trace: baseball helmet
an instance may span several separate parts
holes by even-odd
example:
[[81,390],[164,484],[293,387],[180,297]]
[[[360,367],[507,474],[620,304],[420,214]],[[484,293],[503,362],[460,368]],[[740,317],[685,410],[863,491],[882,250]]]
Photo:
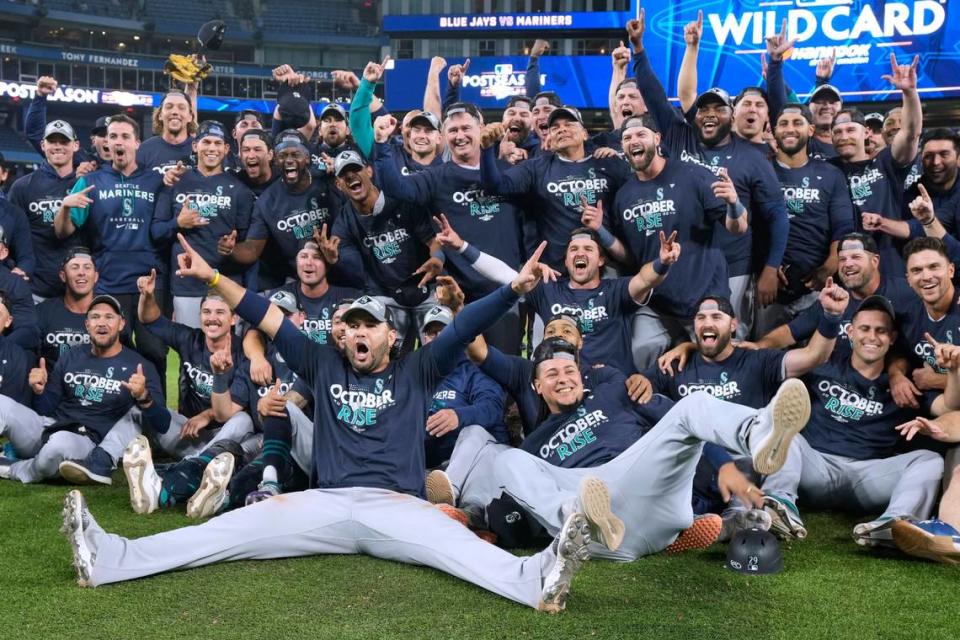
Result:
[[201,51],[208,50],[218,50],[223,43],[226,27],[226,23],[221,20],[211,20],[201,26],[198,32],[197,38]]
[[733,537],[729,545],[726,562],[726,568],[747,574],[770,574],[779,573],[783,568],[783,558],[779,543],[775,536],[769,532],[756,528],[751,528],[738,531]]

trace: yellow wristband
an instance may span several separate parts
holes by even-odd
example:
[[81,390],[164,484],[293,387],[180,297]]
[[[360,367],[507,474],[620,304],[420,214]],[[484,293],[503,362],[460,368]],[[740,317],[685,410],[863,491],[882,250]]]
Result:
[[208,283],[208,288],[212,288],[216,287],[219,282],[221,278],[221,275],[219,271],[215,269],[215,274]]

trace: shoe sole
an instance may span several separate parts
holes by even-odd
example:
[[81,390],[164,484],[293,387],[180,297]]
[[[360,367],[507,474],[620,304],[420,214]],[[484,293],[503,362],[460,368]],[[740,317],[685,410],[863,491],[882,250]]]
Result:
[[538,610],[548,613],[558,613],[564,609],[572,578],[580,568],[590,557],[587,545],[591,543],[590,526],[584,514],[575,513],[570,515],[565,522],[556,540],[556,561],[545,579]]
[[804,384],[798,379],[792,378],[784,381],[773,400],[771,432],[763,442],[753,458],[754,470],[763,475],[768,475],[777,471],[783,466],[792,440],[806,425],[809,419],[811,410],[809,395]]
[[892,535],[892,527],[895,522],[895,520],[871,529],[867,528],[863,525],[855,525],[852,536],[857,545],[867,547],[880,547],[895,548]]
[[152,454],[150,450],[149,443],[143,436],[139,436],[128,445],[124,452],[122,465],[129,489],[131,507],[136,514],[150,514],[158,507],[152,504],[148,496],[150,492],[146,485],[147,467],[152,464]]
[[625,535],[625,526],[622,520],[613,513],[608,488],[602,480],[594,477],[586,477],[581,482],[579,490],[579,499],[586,518],[591,527],[592,532],[597,535],[597,540],[611,551],[617,550],[621,545]]
[[92,569],[92,557],[83,534],[82,515],[85,505],[84,498],[78,490],[71,490],[66,495],[62,512],[63,522],[60,530],[66,537],[71,547],[74,567],[77,573],[77,582],[80,587],[89,587]]
[[696,518],[691,526],[682,532],[675,541],[664,550],[669,556],[689,550],[704,549],[716,542],[720,535],[723,522],[721,517],[715,514],[708,515]]
[[429,473],[425,480],[425,486],[427,501],[433,504],[444,504],[455,505],[454,494],[452,485],[446,473],[438,470],[434,470]]
[[898,521],[893,524],[892,531],[892,538],[897,547],[908,555],[946,564],[955,565],[960,564],[960,553],[950,537],[932,535],[906,521]]
[[807,538],[807,531],[804,526],[791,524],[790,513],[786,505],[774,499],[769,499],[764,505],[764,509],[770,517],[771,522],[768,530],[779,538],[796,539],[801,540]]
[[444,503],[434,505],[439,511],[453,520],[461,524],[465,527],[469,527],[469,518],[465,511]]
[[79,485],[112,485],[112,477],[95,474],[73,461],[64,461],[59,466],[59,472],[61,477],[69,483]]
[[222,496],[231,480],[235,464],[234,456],[229,453],[222,453],[208,463],[204,471],[200,487],[187,503],[187,517],[192,518],[204,518],[212,516],[220,504]]

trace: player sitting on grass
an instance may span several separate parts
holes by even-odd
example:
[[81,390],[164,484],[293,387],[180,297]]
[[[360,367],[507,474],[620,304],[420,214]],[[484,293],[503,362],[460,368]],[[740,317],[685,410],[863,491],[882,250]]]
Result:
[[[424,444],[427,402],[444,376],[454,369],[466,344],[497,321],[538,284],[544,269],[538,261],[547,243],[542,244],[512,282],[468,306],[432,343],[395,361],[389,355],[398,338],[385,305],[367,295],[355,301],[343,316],[348,326],[344,356],[331,347],[313,343],[266,300],[228,280],[209,267],[181,236],[184,252],[179,258],[178,276],[201,279],[245,320],[272,338],[287,364],[312,387],[315,405],[313,418],[315,438],[311,470],[316,476],[318,489],[282,495],[217,517],[201,525],[132,540],[106,533],[92,518],[79,491],[70,491],[65,501],[63,529],[69,539],[81,586],[94,586],[228,560],[276,558],[317,554],[366,554],[440,569],[518,602],[547,611],[562,610],[573,575],[588,556],[591,528],[582,512],[570,512],[558,530],[557,541],[541,553],[523,559],[490,545],[424,501]],[[584,507],[603,520],[614,518],[607,502],[590,502],[590,497],[606,491],[601,481],[592,480]]]

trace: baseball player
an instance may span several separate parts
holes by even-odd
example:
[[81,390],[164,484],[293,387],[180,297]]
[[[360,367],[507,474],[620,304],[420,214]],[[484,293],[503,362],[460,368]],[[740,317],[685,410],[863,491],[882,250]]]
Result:
[[87,314],[87,330],[91,337],[91,346],[74,349],[61,356],[49,377],[43,359],[29,374],[29,383],[34,395],[34,410],[0,395],[0,434],[8,436],[20,461],[0,460],[0,478],[13,479],[26,483],[41,481],[56,476],[61,462],[70,459],[83,459],[111,434],[128,434],[129,429],[115,429],[118,423],[135,421],[134,409],[139,410],[143,423],[160,432],[166,431],[170,421],[170,414],[165,407],[157,373],[140,355],[120,343],[119,336],[125,323],[120,302],[108,294],[94,298]]
[[[287,363],[313,387],[315,441],[313,467],[319,488],[269,500],[224,514],[202,525],[132,540],[105,533],[89,513],[79,492],[71,492],[65,500],[64,529],[71,544],[81,586],[95,586],[224,560],[265,558],[332,553],[362,553],[441,569],[520,603],[550,611],[562,610],[572,577],[586,557],[592,529],[583,513],[573,511],[559,529],[558,542],[532,557],[519,558],[486,543],[421,499],[424,494],[424,439],[427,401],[442,377],[451,371],[466,344],[500,317],[539,282],[544,269],[538,261],[546,245],[541,246],[511,284],[468,306],[431,344],[394,362],[389,353],[397,338],[385,306],[367,295],[355,301],[343,316],[348,327],[344,357],[333,348],[311,342],[264,299],[219,275],[183,239],[179,275],[199,278],[249,322],[272,337]],[[606,518],[613,518],[603,483],[593,480],[584,483],[584,507]],[[422,544],[425,531],[430,531],[431,545]]]
[[38,339],[38,331],[34,303],[29,284],[19,275],[9,269],[2,262],[9,256],[8,239],[4,226],[0,226],[0,292],[4,293],[9,304],[9,309],[15,319],[13,323],[4,329],[5,337],[27,350],[36,350]]

